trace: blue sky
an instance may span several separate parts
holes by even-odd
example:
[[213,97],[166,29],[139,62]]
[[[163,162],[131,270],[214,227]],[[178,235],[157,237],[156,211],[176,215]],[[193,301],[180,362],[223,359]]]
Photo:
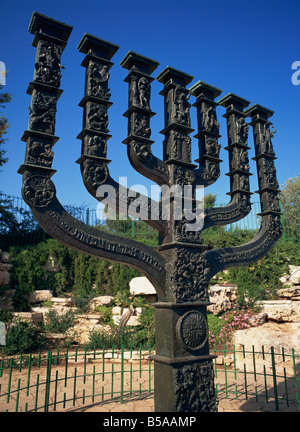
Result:
[[[114,65],[110,72],[110,87],[112,106],[109,110],[109,129],[112,137],[108,142],[108,158],[113,160],[109,166],[112,177],[128,176],[128,186],[143,184],[150,188],[150,182],[134,171],[127,159],[126,146],[120,142],[127,136],[127,120],[123,115],[127,108],[128,84],[123,81],[128,72],[119,65],[129,49],[158,61],[160,65],[154,73],[154,77],[168,65],[187,73],[195,77],[190,86],[200,79],[223,90],[221,97],[231,92],[249,100],[251,104],[258,103],[276,112],[272,119],[277,132],[272,143],[279,160],[275,161],[280,186],[287,180],[299,174],[300,149],[300,86],[292,85],[292,63],[300,60],[299,37],[300,1],[230,1],[159,0],[145,1],[126,0],[92,1],[62,0],[58,1],[2,0],[0,37],[1,43],[0,58],[6,65],[8,73],[5,90],[12,93],[12,102],[4,109],[10,123],[6,145],[8,161],[0,174],[0,190],[5,193],[20,196],[22,178],[16,171],[24,161],[25,145],[20,139],[28,123],[30,96],[25,92],[33,76],[35,49],[31,45],[33,37],[27,30],[33,10],[74,26],[62,58],[63,72],[61,87],[64,91],[58,103],[56,134],[60,139],[54,147],[53,168],[58,171],[53,177],[59,198],[63,204],[84,204],[94,209],[97,203],[86,191],[81,179],[80,168],[75,162],[80,155],[81,143],[76,137],[82,128],[82,109],[78,105],[83,96],[84,88],[84,69],[80,64],[84,56],[76,48],[85,31],[121,46],[113,59]],[[152,87],[151,109],[158,114],[151,120],[152,138],[156,141],[152,148],[155,155],[162,157],[162,135],[158,133],[163,129],[163,97],[158,94],[163,85],[154,80]],[[206,189],[206,193],[217,193],[218,202],[228,203],[229,179],[225,174],[228,170],[227,151],[221,149],[221,178],[212,186]],[[221,106],[218,111],[222,137],[220,143],[224,149],[227,143],[224,110]],[[254,174],[250,179],[252,192],[257,190],[255,162],[251,161],[250,170]],[[192,126],[197,134],[196,111],[194,107],[191,112]],[[197,139],[193,138],[193,160],[198,157]],[[249,152],[250,157],[254,157],[252,131],[250,130],[249,144],[252,148]],[[252,200],[257,202],[258,196],[254,195]]]

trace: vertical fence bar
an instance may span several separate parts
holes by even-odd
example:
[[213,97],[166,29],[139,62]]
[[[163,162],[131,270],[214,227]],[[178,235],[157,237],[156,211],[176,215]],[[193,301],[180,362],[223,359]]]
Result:
[[23,360],[22,353],[19,358],[19,372],[21,372],[22,368],[22,358]]
[[20,377],[18,380],[17,388],[16,403],[15,412],[18,412],[19,399],[20,385]]
[[286,373],[286,369],[284,366],[284,378],[285,388],[286,400],[286,404],[288,408],[289,406],[288,391],[287,380]]
[[277,386],[276,371],[275,356],[274,352],[274,348],[272,345],[271,349],[271,353],[272,369],[273,380],[274,392],[275,406],[275,410],[277,410],[279,409],[278,400],[278,391]]
[[237,379],[236,364],[236,356],[235,345],[233,345],[233,360],[234,370],[234,374],[235,380]]
[[3,368],[3,363],[4,363],[3,359],[1,359],[0,364],[0,378],[2,378]]
[[83,382],[85,385],[86,381],[86,346],[84,349],[84,371]]
[[37,376],[36,388],[35,401],[35,407],[34,411],[37,412],[38,397],[39,385],[39,379],[40,375],[38,373]]
[[93,365],[93,379],[92,394],[92,403],[94,403],[95,387],[95,365]]
[[224,360],[224,365],[225,381],[225,393],[227,399],[228,397],[228,389],[227,374],[227,366],[225,361]]
[[65,358],[65,382],[64,386],[67,387],[67,381],[68,365],[68,348],[66,349]]
[[77,373],[77,369],[75,366],[74,371],[74,380],[73,395],[73,406],[75,406],[76,390],[76,383]]
[[30,377],[31,367],[32,355],[30,353],[29,357],[28,366],[27,384],[27,387],[26,396],[30,395],[29,394]]
[[149,343],[149,357],[148,361],[149,367],[149,397],[151,394],[151,359],[150,361],[151,353],[151,346]]
[[8,391],[7,398],[7,403],[9,403],[10,397],[11,382],[12,374],[13,362],[13,358],[10,359],[9,373],[8,384],[8,388],[7,393]]
[[248,396],[247,381],[247,374],[246,369],[246,365],[244,362],[244,375],[245,391],[245,396],[246,400],[248,400]]
[[57,394],[58,380],[58,370],[56,370],[55,384],[54,397],[54,411],[56,411],[57,398]]
[[48,351],[47,360],[46,374],[45,391],[45,397],[44,412],[48,412],[49,403],[50,391],[50,386],[51,370],[52,356],[52,352],[50,351]]
[[264,377],[265,393],[265,398],[267,404],[268,402],[268,396],[267,381],[266,368],[264,364],[263,367],[264,372]]
[[114,363],[112,362],[111,378],[111,398],[113,398],[113,394],[114,382]]
[[256,369],[255,354],[255,350],[254,345],[252,345],[252,349],[253,363],[253,364],[254,380],[257,381],[256,374]]
[[120,394],[120,398],[121,404],[123,404],[123,400],[124,382],[124,347],[122,343],[121,348],[121,383]]

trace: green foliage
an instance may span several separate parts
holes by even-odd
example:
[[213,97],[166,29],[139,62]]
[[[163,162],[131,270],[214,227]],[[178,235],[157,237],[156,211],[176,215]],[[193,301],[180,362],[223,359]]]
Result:
[[0,351],[1,352],[6,355],[11,355],[27,353],[31,353],[38,349],[42,349],[45,345],[46,341],[44,336],[41,332],[39,328],[32,324],[18,320],[15,324],[9,327],[6,334],[6,345],[1,348]]
[[76,315],[72,310],[68,310],[65,314],[60,315],[53,309],[52,309],[46,314],[44,328],[46,332],[51,333],[66,333],[67,330],[74,325],[74,323]]
[[288,179],[281,191],[281,202],[283,215],[282,217],[283,223],[285,230],[285,236],[293,239],[299,241],[300,223],[300,173],[296,177]]
[[[5,138],[4,136],[7,132],[9,125],[8,121],[6,117],[2,115],[2,112],[0,112],[0,166],[2,166],[7,162],[7,158],[4,156],[6,152],[2,147],[5,142]],[[3,87],[4,86],[0,85],[0,108],[3,109],[5,108],[5,104],[11,101],[11,94],[2,92]]]
[[110,307],[102,306],[98,306],[96,307],[95,307],[94,311],[97,312],[101,313],[102,317],[102,320],[103,324],[110,325],[108,324],[113,324],[112,315],[112,308]]

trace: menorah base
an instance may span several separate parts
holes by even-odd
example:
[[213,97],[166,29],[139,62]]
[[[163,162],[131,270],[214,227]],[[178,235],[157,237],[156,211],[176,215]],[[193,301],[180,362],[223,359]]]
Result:
[[207,316],[207,302],[188,302],[184,303],[164,302],[154,303],[155,309],[156,343],[156,354],[150,358],[154,361],[155,412],[204,412],[217,411],[217,401],[215,396],[213,360],[217,356],[209,355]]
[[190,363],[186,358],[173,360],[155,356],[151,357],[155,361],[154,374],[154,383],[155,389],[154,404],[155,412],[217,412],[218,408],[218,402],[215,394],[214,379],[213,360],[214,356],[208,355],[193,359]]

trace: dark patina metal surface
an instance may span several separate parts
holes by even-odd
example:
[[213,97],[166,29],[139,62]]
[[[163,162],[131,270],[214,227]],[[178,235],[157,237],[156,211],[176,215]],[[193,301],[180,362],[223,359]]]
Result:
[[[282,233],[278,196],[278,185],[274,163],[275,156],[271,140],[273,134],[270,130],[272,111],[257,104],[247,109],[250,102],[231,93],[216,102],[222,90],[200,81],[186,89],[194,77],[168,66],[156,78],[163,86],[161,93],[164,99],[165,119],[163,134],[163,161],[153,155],[150,120],[155,114],[150,105],[152,74],[158,66],[158,62],[131,51],[122,59],[121,66],[129,71],[125,80],[129,87],[129,104],[124,116],[128,118],[128,135],[123,142],[127,147],[128,158],[135,170],[162,186],[192,185],[192,200],[194,207],[198,205],[195,194],[196,185],[209,186],[220,177],[220,162],[219,125],[216,112],[216,105],[225,107],[228,130],[228,147],[230,189],[228,206],[206,210],[202,230],[188,231],[185,216],[175,219],[172,210],[169,219],[163,217],[161,205],[139,194],[140,216],[160,233],[160,246],[155,250],[139,242],[100,231],[73,218],[58,201],[54,184],[51,178],[55,171],[52,167],[53,147],[59,138],[55,136],[55,123],[57,102],[62,92],[60,88],[61,70],[61,57],[73,27],[34,12],[28,29],[34,36],[33,45],[36,49],[34,77],[27,91],[31,98],[28,130],[24,132],[22,140],[26,142],[25,161],[18,172],[23,175],[23,197],[44,230],[62,243],[84,253],[129,265],[144,273],[156,288],[158,296],[155,318],[156,328],[155,383],[155,410],[163,412],[188,411],[194,412],[217,411],[217,399],[215,393],[212,360],[215,356],[209,355],[207,315],[209,280],[219,271],[232,267],[248,265],[263,257],[274,245]],[[103,200],[104,196],[97,196],[97,188],[102,185],[113,186],[116,192],[117,210],[130,212],[131,198],[110,175],[107,154],[108,141],[111,137],[108,122],[108,111],[110,106],[109,71],[113,65],[111,61],[119,46],[85,33],[78,46],[79,51],[85,55],[82,64],[86,72],[84,96],[79,105],[83,108],[83,127],[77,138],[83,143],[79,160],[83,181],[88,191],[98,200]],[[201,237],[201,231],[212,226],[229,224],[245,217],[251,210],[250,197],[248,147],[247,142],[249,126],[253,128],[261,210],[261,229],[250,242],[237,247],[208,250]],[[198,128],[199,156],[194,165],[191,160],[191,95],[196,98]],[[171,211],[175,204],[174,195],[171,200]],[[244,122],[247,117],[251,117],[251,123]],[[151,212],[158,217],[151,218]]]

